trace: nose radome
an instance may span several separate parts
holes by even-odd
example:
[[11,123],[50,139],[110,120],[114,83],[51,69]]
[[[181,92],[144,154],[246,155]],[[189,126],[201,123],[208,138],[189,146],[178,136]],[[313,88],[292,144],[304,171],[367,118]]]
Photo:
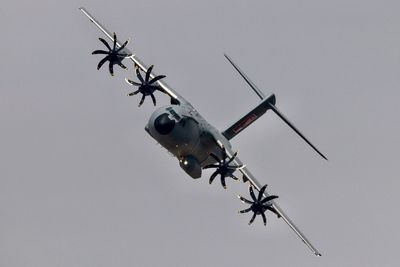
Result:
[[169,134],[173,129],[175,125],[175,121],[170,119],[167,113],[164,113],[157,117],[154,122],[154,126],[157,132],[163,135]]

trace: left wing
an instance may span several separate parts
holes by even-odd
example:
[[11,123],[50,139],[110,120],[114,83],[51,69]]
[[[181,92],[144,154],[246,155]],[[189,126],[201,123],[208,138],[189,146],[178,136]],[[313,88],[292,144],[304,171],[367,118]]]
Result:
[[[316,256],[322,256],[319,252],[305,236],[295,224],[291,220],[277,204],[274,200],[270,201],[272,206],[277,212],[281,217],[295,233],[307,246]],[[240,160],[237,156],[233,162],[238,166],[245,166],[238,169],[243,175],[244,181],[250,181],[248,182],[260,192],[262,185],[249,170]],[[219,140],[217,140],[218,145],[222,148],[224,146],[228,157],[231,158],[234,154],[231,148],[223,145],[223,143]],[[264,195],[266,197],[270,196],[265,190]]]
[[[190,103],[181,96],[170,87],[164,82],[160,80],[157,81],[158,84],[165,92],[167,94],[171,97],[171,102],[176,103],[184,103],[191,106]],[[84,7],[80,7],[79,9],[90,19],[90,21],[94,23],[97,28],[101,31],[112,41],[114,41],[113,35],[92,16]],[[131,54],[133,56],[127,57],[134,62],[135,66],[139,67],[142,71],[146,73],[148,69],[148,67],[135,55],[127,48],[126,47],[122,50],[127,54]],[[151,73],[149,77],[153,78],[157,76],[155,73]],[[122,44],[117,41],[117,43],[116,44],[118,48],[122,46]]]

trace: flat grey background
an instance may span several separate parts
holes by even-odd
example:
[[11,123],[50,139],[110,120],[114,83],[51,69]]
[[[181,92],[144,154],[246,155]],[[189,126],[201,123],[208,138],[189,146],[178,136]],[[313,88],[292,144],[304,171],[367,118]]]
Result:
[[[6,1],[0,6],[1,54],[0,105],[0,267],[45,266],[295,266],[397,266],[400,237],[399,194],[399,112],[400,22],[398,1],[339,0],[335,1],[109,1]],[[233,140],[234,147],[240,150],[240,157],[263,183],[269,183],[270,192],[280,196],[279,203],[322,254],[321,258],[314,257],[283,221],[269,214],[267,230],[258,218],[252,227],[246,226],[251,215],[238,215],[236,211],[245,207],[236,197],[237,193],[246,195],[247,188],[244,184],[228,181],[228,190],[223,190],[219,183],[208,186],[209,171],[200,180],[193,180],[180,169],[177,162],[143,130],[154,108],[148,100],[141,109],[137,107],[139,99],[126,96],[132,89],[122,79],[133,76],[132,68],[127,72],[117,69],[115,78],[109,75],[106,68],[97,71],[95,66],[102,57],[89,55],[93,50],[105,47],[96,39],[102,35],[77,9],[83,5],[122,40],[132,37],[130,47],[146,64],[155,64],[155,72],[168,75],[165,81],[193,103],[209,121],[222,130],[258,103],[257,97],[222,56],[227,52],[266,93],[274,92],[277,96],[277,105],[331,160],[326,163],[273,114],[268,114]],[[161,106],[169,101],[164,95],[157,95]]]

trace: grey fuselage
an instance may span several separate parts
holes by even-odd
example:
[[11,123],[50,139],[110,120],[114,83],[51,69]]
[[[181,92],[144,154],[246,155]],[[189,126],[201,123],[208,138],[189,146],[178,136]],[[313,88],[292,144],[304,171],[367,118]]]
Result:
[[154,139],[176,157],[179,161],[181,168],[193,178],[197,178],[201,177],[201,173],[202,167],[215,162],[213,158],[209,156],[211,152],[219,157],[221,156],[221,150],[216,141],[216,137],[226,145],[230,147],[229,141],[214,127],[207,122],[191,105],[183,104],[179,105],[170,105],[162,107],[153,112],[145,129]]

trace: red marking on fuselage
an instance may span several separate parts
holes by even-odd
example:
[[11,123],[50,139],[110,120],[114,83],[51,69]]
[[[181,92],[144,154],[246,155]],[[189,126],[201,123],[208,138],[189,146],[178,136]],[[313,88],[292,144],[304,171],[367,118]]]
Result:
[[236,134],[243,130],[243,129],[247,127],[258,118],[257,117],[255,114],[252,114],[247,117],[241,122],[240,122],[238,126],[236,126],[233,130]]

